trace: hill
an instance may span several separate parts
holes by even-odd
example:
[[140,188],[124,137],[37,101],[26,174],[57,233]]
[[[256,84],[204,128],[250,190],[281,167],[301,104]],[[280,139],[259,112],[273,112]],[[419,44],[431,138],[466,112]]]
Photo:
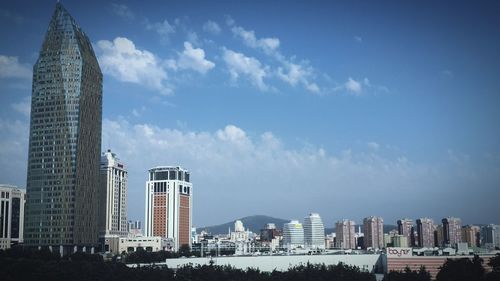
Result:
[[[274,223],[278,229],[282,229],[284,223],[289,222],[289,220],[271,217],[263,215],[255,215],[253,216],[249,216],[237,219],[237,220],[241,220],[245,228],[255,233],[260,233],[260,229],[264,228],[267,223]],[[234,230],[234,223],[236,220],[225,223],[211,226],[201,227],[196,231],[204,230],[212,234],[227,234],[230,227],[233,232]]]
[[[283,224],[289,222],[290,220],[278,218],[262,215],[254,215],[236,219],[232,221],[217,225],[201,227],[196,230],[199,232],[203,230],[215,235],[216,234],[227,234],[230,227],[233,232],[234,230],[234,222],[237,220],[241,220],[245,228],[255,233],[260,233],[260,229],[264,228],[267,223],[274,223],[278,229],[283,229]],[[390,230],[397,229],[397,226],[393,225],[384,225],[384,233],[388,233]],[[325,234],[329,234],[335,232],[335,228],[331,228],[327,227],[325,230]],[[357,225],[355,231],[358,231]]]

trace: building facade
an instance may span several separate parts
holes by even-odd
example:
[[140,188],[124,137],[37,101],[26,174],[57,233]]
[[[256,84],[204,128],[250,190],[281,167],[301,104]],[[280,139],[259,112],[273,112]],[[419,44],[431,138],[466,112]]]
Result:
[[285,223],[283,227],[283,237],[282,244],[283,242],[283,247],[290,250],[291,249],[299,248],[300,247],[304,247],[304,232],[303,225],[297,220],[291,220],[289,223]]
[[176,252],[182,245],[187,245],[191,248],[192,208],[193,185],[190,181],[190,172],[180,167],[166,166],[153,168],[149,170],[149,179],[146,183],[145,208],[145,219],[144,232],[145,236],[157,236],[172,239],[174,244],[173,248]]
[[321,217],[316,213],[311,213],[310,215],[304,218],[303,228],[304,230],[304,243],[306,248],[313,249],[325,249],[325,232],[323,223]]
[[98,204],[102,103],[102,74],[89,39],[61,3],[57,3],[56,8],[49,25],[38,59],[33,68],[33,74],[27,179],[27,195],[24,239],[25,245],[33,247],[58,247],[62,253],[80,249],[90,251],[98,244]]
[[435,229],[434,222],[432,219],[428,218],[421,218],[416,220],[417,232],[418,242],[418,246],[421,247],[430,248],[435,246],[435,234],[434,236]]
[[462,226],[461,219],[459,218],[452,217],[442,218],[443,232],[443,243],[445,246],[449,246],[448,245],[453,247],[457,245],[458,243],[462,242],[461,231]]
[[24,222],[25,202],[25,191],[14,186],[10,185],[0,185],[0,249],[7,249],[14,245],[21,244],[23,243]]
[[108,251],[109,247],[106,237],[112,236],[125,237],[128,235],[127,212],[127,171],[125,166],[111,150],[107,150],[101,157],[100,175],[99,214],[99,233],[100,241],[104,251]]
[[468,247],[480,247],[480,227],[478,226],[471,225],[467,225],[463,227],[462,228],[462,242],[463,242],[467,243]]
[[404,245],[401,247],[408,247],[415,246],[411,243],[414,239],[413,231],[414,232],[413,224],[413,220],[406,218],[405,219],[399,220],[397,222],[398,229],[398,233],[399,235],[403,235],[407,237],[408,245]]
[[481,245],[487,248],[491,248],[492,249],[496,248],[500,248],[500,225],[490,224],[489,225],[483,226],[481,229]]
[[363,222],[364,234],[364,247],[367,248],[380,249],[385,248],[384,242],[383,219],[384,218],[373,216],[364,218]]
[[345,249],[355,249],[356,247],[355,228],[355,222],[351,220],[345,219],[342,220],[337,222],[336,225],[336,245],[338,248]]

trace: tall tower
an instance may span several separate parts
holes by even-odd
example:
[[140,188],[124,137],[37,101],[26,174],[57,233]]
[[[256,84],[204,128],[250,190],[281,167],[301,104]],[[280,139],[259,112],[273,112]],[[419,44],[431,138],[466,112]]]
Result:
[[186,245],[191,246],[192,209],[192,202],[193,188],[190,179],[190,173],[180,167],[166,166],[152,168],[149,171],[149,179],[146,183],[145,206],[145,236],[158,236],[173,239],[174,246],[174,250],[178,250],[181,246]]
[[128,236],[127,223],[127,171],[125,166],[115,154],[109,150],[102,154],[101,161],[100,175],[101,177],[100,184],[99,225],[100,238],[111,235]]
[[369,248],[380,249],[384,248],[383,218],[374,216],[370,217],[364,218],[363,222],[364,232],[364,244],[365,248]]
[[316,213],[311,213],[309,216],[304,218],[304,222],[303,226],[304,230],[304,243],[306,248],[317,249],[325,249],[325,232],[323,223],[321,217]]
[[461,227],[462,223],[460,218],[451,217],[447,217],[442,219],[443,231],[443,241],[444,245],[448,245],[453,247],[457,245],[457,243],[458,243],[462,242],[461,235]]
[[336,225],[336,231],[337,247],[341,248],[342,249],[355,249],[356,247],[355,230],[355,222],[351,220],[345,219],[342,220],[337,222]]
[[421,218],[416,220],[418,241],[418,246],[420,247],[429,248],[434,247],[435,243],[434,234],[435,229],[433,220],[429,218]]
[[27,195],[24,243],[28,246],[57,246],[63,254],[78,249],[91,250],[98,242],[98,209],[99,171],[101,136],[102,92],[102,74],[89,39],[61,3],[57,3],[56,8],[51,20],[37,61],[33,68],[33,76],[27,178]]
[[414,230],[413,225],[413,221],[412,219],[404,218],[406,219],[399,220],[397,221],[398,229],[398,233],[399,235],[403,235],[407,237],[408,245],[405,247],[410,247],[414,244],[410,242],[414,239],[412,239]]

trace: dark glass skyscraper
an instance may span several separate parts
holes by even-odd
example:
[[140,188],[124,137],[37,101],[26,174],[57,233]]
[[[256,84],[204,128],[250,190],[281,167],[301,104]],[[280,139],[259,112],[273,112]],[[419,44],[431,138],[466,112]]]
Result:
[[62,5],[58,2],[51,20],[37,61],[33,69],[33,76],[28,163],[25,232],[25,246],[50,246],[71,251],[76,246],[87,249],[98,244],[98,204],[102,103],[102,74],[89,39]]

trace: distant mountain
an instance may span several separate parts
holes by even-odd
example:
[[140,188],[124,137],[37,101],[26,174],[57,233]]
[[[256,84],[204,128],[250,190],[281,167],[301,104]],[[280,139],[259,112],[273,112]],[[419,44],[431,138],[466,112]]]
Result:
[[[241,220],[245,228],[255,233],[260,233],[260,229],[263,229],[267,223],[274,223],[278,229],[282,229],[284,224],[290,221],[290,220],[278,218],[262,215],[255,215],[241,218],[225,223],[217,225],[203,227],[197,228],[198,233],[203,230],[215,235],[216,234],[227,234],[229,229],[234,232],[234,222],[237,220]],[[384,233],[387,233],[392,230],[398,227],[394,225],[384,225]],[[325,228],[325,234],[330,234],[335,232],[335,228]],[[358,228],[356,227],[355,231],[357,232]]]
[[230,227],[232,232],[234,229],[234,222],[237,220],[241,220],[245,228],[255,233],[260,233],[260,229],[263,229],[267,223],[274,223],[278,229],[282,229],[284,223],[290,222],[289,220],[271,217],[263,215],[256,215],[252,216],[249,216],[237,219],[223,224],[211,226],[201,227],[196,230],[199,231],[204,230],[212,234],[227,234]]

